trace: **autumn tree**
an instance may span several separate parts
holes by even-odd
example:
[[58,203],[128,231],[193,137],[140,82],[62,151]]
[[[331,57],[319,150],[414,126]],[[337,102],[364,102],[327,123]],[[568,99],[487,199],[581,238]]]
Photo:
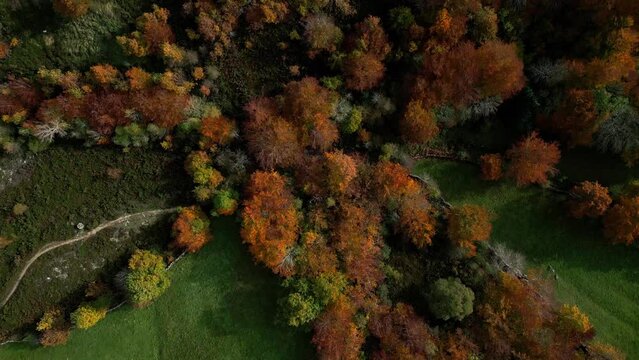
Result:
[[316,321],[314,327],[314,335],[312,341],[316,346],[319,358],[323,360],[359,360],[360,350],[365,340],[361,331],[357,326],[354,318],[356,310],[346,297],[342,296],[327,309]]
[[401,132],[404,139],[410,142],[417,143],[422,143],[430,141],[439,134],[439,128],[434,114],[424,106],[423,102],[416,100],[409,103],[403,116],[400,125]]
[[487,241],[490,237],[492,229],[492,225],[490,221],[490,215],[486,209],[477,205],[466,204],[461,206],[453,208],[449,214],[448,223],[448,233],[449,237],[455,246],[459,247],[465,250],[468,256],[473,256],[476,254],[476,243],[482,241]]
[[340,28],[335,23],[333,19],[327,15],[323,14],[319,14],[315,15],[311,15],[305,19],[305,38],[311,49],[311,54],[313,55],[317,52],[322,51],[326,51],[330,53],[336,51],[337,47],[343,40],[343,34]]
[[595,95],[593,90],[570,89],[557,110],[549,118],[541,117],[539,121],[540,125],[545,127],[556,133],[564,139],[569,147],[573,147],[579,145],[590,145],[593,139],[593,135],[598,129],[601,122],[606,119],[598,112],[595,102]]
[[244,131],[248,149],[250,153],[254,156],[263,169],[272,169],[276,167],[290,167],[298,163],[301,159],[303,154],[303,150],[298,130],[294,124],[283,117],[280,113],[280,109],[274,99],[268,98],[258,98],[251,101],[245,108],[249,120],[244,122]]
[[436,226],[436,219],[433,207],[424,196],[412,196],[403,200],[400,205],[398,211],[399,218],[398,221],[398,227],[401,233],[419,249],[423,249],[432,244],[432,239],[435,234]]
[[213,117],[207,116],[202,119],[200,127],[201,140],[200,141],[200,147],[209,150],[214,150],[219,146],[224,146],[229,144],[237,135],[237,127],[235,122],[227,117],[221,116]]
[[373,204],[357,204],[344,203],[340,205],[338,221],[333,234],[336,248],[343,262],[347,277],[365,292],[372,292],[380,283],[384,277],[381,267],[381,244],[380,227],[381,219]]
[[112,84],[117,78],[119,74],[118,70],[112,66],[108,64],[98,64],[100,65],[95,65],[90,68],[90,73],[91,77],[95,82],[101,86],[106,87]]
[[503,175],[503,162],[502,158],[500,154],[483,154],[480,158],[481,175],[482,179],[490,181],[496,181],[500,179]]
[[631,196],[622,196],[617,203],[608,210],[603,219],[604,229],[604,234],[611,242],[629,245],[633,244],[639,236],[639,196],[629,197]]
[[185,94],[181,94],[157,87],[154,87],[135,92],[130,95],[133,108],[139,112],[144,120],[166,129],[171,129],[181,122],[185,120],[184,112],[190,102],[189,96]]
[[128,261],[128,273],[125,282],[129,297],[135,306],[140,307],[144,307],[160,296],[167,290],[170,285],[170,279],[166,270],[164,260],[161,256],[146,250],[136,250]]
[[326,173],[326,179],[327,185],[330,191],[337,194],[342,193],[346,190],[351,182],[357,175],[357,163],[354,158],[339,151],[331,152],[324,153],[324,157]]
[[53,0],[53,8],[57,13],[66,17],[72,18],[76,18],[81,16],[87,13],[89,9],[90,4],[89,0]]
[[171,13],[166,9],[153,4],[153,11],[144,13],[137,19],[136,23],[137,31],[128,36],[118,36],[117,41],[128,53],[134,56],[140,57],[152,54],[160,54],[164,44],[175,42],[175,36],[168,22],[168,18]]
[[355,30],[345,43],[349,54],[343,64],[343,69],[346,80],[346,87],[350,89],[362,91],[376,87],[383,79],[385,68],[383,61],[390,52],[391,48],[388,38],[381,24],[381,19],[373,16],[370,16],[355,25]]
[[380,359],[427,359],[433,357],[437,352],[437,340],[430,330],[427,324],[418,316],[410,305],[402,303],[397,303],[391,308],[387,307],[383,307],[374,314],[368,325],[371,334],[379,339],[380,343],[376,356]]
[[172,227],[172,234],[174,238],[173,246],[180,248],[192,253],[199,251],[205,244],[212,240],[212,236],[210,232],[210,223],[205,213],[199,207],[194,206],[186,208],[182,208]]
[[[326,146],[313,146],[313,136],[322,137],[321,135],[314,135],[313,132],[322,131],[334,132],[334,136],[329,136],[328,146],[337,139],[337,129],[335,124],[328,120],[332,113],[334,105],[337,100],[337,94],[334,92],[321,86],[318,80],[312,77],[306,77],[299,81],[294,81],[287,84],[284,90],[284,96],[283,115],[294,123],[302,136],[302,143],[309,144],[316,148],[322,148],[326,151]],[[322,127],[331,127],[335,130],[322,129]],[[317,123],[322,121],[324,124]]]
[[519,186],[530,184],[546,184],[549,176],[556,173],[555,165],[560,161],[560,153],[559,146],[555,143],[548,143],[541,139],[536,132],[534,132],[513,147],[506,153],[511,162],[508,170],[507,175],[514,179]]
[[602,216],[607,210],[612,203],[612,199],[607,188],[601,185],[597,182],[584,181],[576,185],[571,189],[568,204],[570,215],[575,218],[581,218],[585,217],[596,218]]
[[246,11],[246,19],[249,25],[254,29],[261,29],[266,24],[276,24],[282,21],[288,13],[288,7],[286,1],[276,0],[257,0]]
[[257,262],[264,264],[278,275],[289,276],[293,271],[293,256],[291,252],[298,238],[299,216],[294,204],[294,198],[286,184],[285,178],[277,172],[267,172],[259,171],[252,174],[246,188],[244,207],[242,211],[242,223],[241,236],[244,242],[249,245],[249,250]]
[[412,196],[421,192],[420,184],[415,180],[411,178],[407,168],[399,164],[388,161],[381,161],[374,165],[372,171],[372,181],[374,185],[372,189],[385,206],[389,206],[393,207],[397,205],[402,198]]
[[131,90],[141,90],[145,89],[150,86],[151,82],[151,75],[142,69],[138,67],[129,68],[125,74],[129,82],[129,86]]

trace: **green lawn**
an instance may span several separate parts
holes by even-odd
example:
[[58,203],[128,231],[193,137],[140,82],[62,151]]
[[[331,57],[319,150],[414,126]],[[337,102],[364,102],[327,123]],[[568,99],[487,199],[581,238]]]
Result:
[[55,348],[43,348],[32,345],[16,344],[0,347],[0,359],[24,360],[51,359],[97,360],[102,359],[135,360],[158,359],[308,359],[314,357],[309,334],[297,331],[292,328],[275,324],[276,303],[280,290],[277,278],[265,269],[255,266],[238,236],[240,228],[230,219],[221,219],[213,222],[215,240],[200,252],[186,257],[171,269],[172,284],[169,290],[155,303],[144,309],[121,308],[109,314],[107,318],[90,330],[74,330],[67,345]]
[[567,218],[559,197],[554,194],[536,187],[518,189],[510,182],[488,183],[480,180],[478,169],[464,164],[427,160],[416,168],[417,173],[428,173],[438,184],[444,197],[453,204],[470,203],[480,204],[492,210],[495,216],[492,241],[506,244],[510,248],[525,255],[529,266],[544,268],[551,264],[559,276],[557,283],[557,295],[562,302],[576,304],[589,314],[601,340],[611,343],[626,352],[629,359],[639,359],[639,251],[635,248],[609,245],[603,239],[599,224]]

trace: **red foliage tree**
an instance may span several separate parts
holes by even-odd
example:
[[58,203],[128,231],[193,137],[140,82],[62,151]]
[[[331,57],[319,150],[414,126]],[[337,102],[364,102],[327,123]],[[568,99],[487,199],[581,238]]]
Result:
[[536,132],[533,133],[511,148],[507,153],[507,155],[511,162],[507,175],[513,178],[519,186],[536,183],[543,184],[547,183],[548,177],[556,172],[555,165],[560,161],[560,153],[559,146],[555,143],[547,143],[540,138]]
[[248,244],[250,252],[257,261],[265,265],[278,275],[287,276],[292,275],[293,265],[290,252],[298,237],[299,216],[294,204],[294,199],[286,184],[285,179],[276,172],[265,172],[259,171],[252,174],[246,188],[246,195],[242,215],[242,223],[241,236],[244,242]]
[[571,197],[568,203],[570,215],[576,218],[581,218],[585,217],[596,218],[603,215],[612,203],[612,199],[607,188],[601,185],[597,182],[584,181],[574,186],[570,192]]
[[410,177],[409,171],[402,165],[388,161],[381,161],[374,166],[372,171],[373,185],[373,190],[381,201],[387,206],[390,202],[398,203],[403,197],[412,196],[421,192],[421,188],[418,182]]
[[317,117],[328,119],[332,112],[333,106],[337,99],[337,94],[332,91],[322,87],[317,79],[312,77],[306,77],[299,81],[294,81],[287,84],[284,90],[284,104],[283,109],[285,116],[294,122],[299,127],[307,126],[313,123]]
[[343,193],[357,175],[357,163],[354,158],[341,152],[337,151],[335,152],[330,152],[324,153],[324,157],[326,173],[326,181],[329,191],[336,194]]
[[346,87],[350,89],[362,91],[373,88],[379,84],[383,78],[385,70],[383,62],[386,57],[390,52],[391,48],[388,38],[381,24],[381,20],[378,17],[370,16],[359,23],[355,25],[355,31],[347,38],[346,45],[349,54],[343,64],[343,69],[346,80]]
[[385,67],[384,63],[372,54],[366,53],[353,53],[344,60],[343,69],[346,82],[346,87],[353,90],[362,91],[372,89],[379,85],[384,77],[385,71]]
[[273,118],[267,118],[262,121],[257,118],[252,118],[245,122],[245,135],[249,152],[254,156],[262,168],[268,169],[272,169],[276,167],[290,167],[300,162],[303,152],[302,147],[299,142],[298,136],[293,125],[281,117],[275,117]]
[[169,24],[167,23],[170,13],[167,9],[154,6],[153,12],[143,14],[138,20],[138,26],[143,33],[143,37],[149,49],[150,53],[160,53],[161,47],[164,43],[171,43],[175,42],[175,36]]
[[375,359],[427,359],[433,357],[437,353],[436,339],[424,321],[418,316],[410,305],[399,303],[392,308],[387,307],[383,307],[374,314],[369,323],[369,329],[372,335],[378,338],[380,342],[380,348],[375,355]]
[[629,245],[633,244],[639,236],[639,196],[632,197],[624,196],[620,198],[618,203],[608,210],[603,220],[604,226],[604,234],[611,242]]
[[500,154],[485,154],[480,157],[480,165],[481,169],[482,179],[490,181],[496,181],[502,178],[503,172],[503,162],[502,158]]
[[323,360],[355,360],[359,359],[360,350],[365,340],[363,335],[354,322],[354,317],[356,310],[352,304],[346,298],[342,296],[329,307],[316,321],[314,327],[314,335],[312,341],[316,346],[319,358]]

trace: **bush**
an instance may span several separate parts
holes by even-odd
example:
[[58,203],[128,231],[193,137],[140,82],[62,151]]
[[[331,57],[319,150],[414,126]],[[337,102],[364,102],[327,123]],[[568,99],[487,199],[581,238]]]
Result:
[[105,318],[107,313],[107,308],[103,307],[97,308],[91,305],[85,304],[82,305],[71,314],[71,320],[75,326],[81,329],[86,329],[90,328],[94,326],[101,320]]
[[170,279],[165,269],[165,264],[162,256],[146,250],[136,250],[129,260],[129,271],[125,283],[127,289],[129,293],[129,297],[135,306],[142,307],[147,305],[160,296],[167,290],[170,285]]
[[66,344],[70,335],[70,329],[58,329],[56,330],[46,330],[40,337],[39,341],[42,346],[49,347],[55,346],[62,345]]
[[427,295],[429,309],[434,316],[442,320],[456,320],[460,321],[473,312],[473,304],[475,297],[473,291],[469,288],[462,284],[458,278],[444,278],[436,280]]

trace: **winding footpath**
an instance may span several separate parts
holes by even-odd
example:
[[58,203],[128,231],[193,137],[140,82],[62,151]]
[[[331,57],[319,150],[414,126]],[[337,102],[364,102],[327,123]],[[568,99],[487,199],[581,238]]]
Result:
[[20,283],[30,267],[38,258],[48,252],[60,247],[76,243],[92,237],[104,230],[121,224],[135,218],[141,218],[157,216],[177,212],[179,208],[175,206],[175,208],[152,210],[131,214],[125,215],[114,220],[109,221],[98,226],[92,230],[83,234],[70,239],[49,243],[43,246],[33,254],[23,266],[14,280],[10,282],[1,299],[0,304],[0,308],[4,307],[14,294]]

